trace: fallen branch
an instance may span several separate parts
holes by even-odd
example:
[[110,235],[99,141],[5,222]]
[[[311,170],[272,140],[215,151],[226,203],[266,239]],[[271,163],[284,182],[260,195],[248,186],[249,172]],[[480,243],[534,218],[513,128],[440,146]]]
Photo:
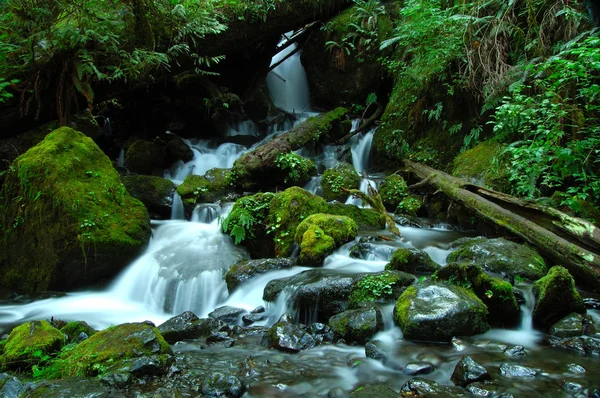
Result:
[[387,211],[377,190],[368,183],[368,195],[357,189],[350,189],[342,188],[343,191],[357,198],[370,205],[372,209],[382,214],[385,218],[388,229],[391,233],[397,236],[402,236],[393,218]]

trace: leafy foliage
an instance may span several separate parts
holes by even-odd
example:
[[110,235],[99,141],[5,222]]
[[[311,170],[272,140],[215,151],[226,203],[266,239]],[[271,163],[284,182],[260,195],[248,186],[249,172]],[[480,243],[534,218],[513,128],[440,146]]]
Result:
[[255,237],[257,228],[261,228],[265,229],[265,220],[269,213],[270,203],[275,195],[272,193],[260,193],[255,195],[245,197],[238,199],[232,210],[226,218],[220,220],[222,230],[233,238],[236,245],[238,245],[247,239]]

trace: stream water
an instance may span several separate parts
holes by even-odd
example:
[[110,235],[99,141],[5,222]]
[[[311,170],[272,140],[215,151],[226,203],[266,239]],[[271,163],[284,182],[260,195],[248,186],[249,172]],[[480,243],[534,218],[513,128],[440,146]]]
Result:
[[[532,299],[527,286],[520,286],[527,300],[522,309],[522,323],[513,329],[493,329],[482,335],[465,339],[453,345],[417,344],[402,340],[402,332],[392,321],[392,305],[382,306],[386,329],[374,337],[387,347],[392,356],[386,364],[365,357],[364,348],[339,344],[322,346],[294,355],[266,349],[260,345],[260,338],[249,333],[232,348],[204,347],[198,342],[176,344],[174,348],[188,369],[217,371],[252,358],[257,365],[256,381],[250,396],[323,396],[336,387],[347,391],[362,384],[383,383],[397,390],[410,378],[397,369],[410,362],[431,363],[436,369],[426,377],[444,384],[451,384],[450,376],[458,360],[466,354],[496,372],[498,391],[513,393],[515,397],[544,396],[582,396],[590,380],[600,380],[598,360],[545,347],[543,335],[531,326]],[[232,204],[200,204],[189,221],[184,219],[182,201],[176,195],[170,221],[153,221],[153,234],[147,250],[135,261],[104,291],[73,292],[60,297],[19,304],[0,305],[0,331],[6,332],[13,326],[27,320],[44,319],[84,320],[97,329],[120,323],[150,320],[158,324],[184,311],[192,311],[200,317],[205,317],[216,308],[225,305],[251,310],[264,305],[268,316],[262,325],[269,326],[283,314],[296,312],[289,303],[294,288],[286,289],[275,303],[265,303],[262,298],[266,284],[274,279],[292,276],[308,269],[302,267],[270,272],[248,280],[229,295],[223,277],[232,264],[250,256],[219,229],[218,217],[226,216]],[[450,243],[465,234],[441,227],[425,229],[399,226],[404,238],[371,242],[362,259],[350,258],[350,242],[325,259],[322,272],[374,272],[383,270],[396,247],[414,247],[427,252],[434,261],[444,266]],[[298,123],[309,116],[310,106],[306,77],[296,54],[273,71],[268,77],[269,87],[277,106],[299,115]],[[175,164],[164,174],[178,184],[190,173],[201,175],[213,167],[228,167],[250,148],[237,144],[227,143],[219,145],[207,140],[188,140],[195,157],[189,162]],[[360,174],[369,172],[372,131],[354,136],[350,143],[353,165]],[[526,379],[499,377],[498,366],[505,362],[521,364],[540,370],[535,378]],[[313,158],[321,169],[334,166],[341,156],[340,148],[327,146],[314,153],[301,153]],[[256,126],[251,123],[240,123],[227,129],[226,135],[257,135]],[[504,354],[504,348],[520,344],[527,352],[527,356],[512,358]],[[368,183],[375,185],[381,176],[365,174],[361,187],[364,191]],[[572,380],[582,388],[565,391],[560,380]],[[315,177],[305,188],[318,193],[319,177]],[[586,373],[574,373],[568,364],[576,363],[586,369]],[[349,203],[361,204],[350,198]]]

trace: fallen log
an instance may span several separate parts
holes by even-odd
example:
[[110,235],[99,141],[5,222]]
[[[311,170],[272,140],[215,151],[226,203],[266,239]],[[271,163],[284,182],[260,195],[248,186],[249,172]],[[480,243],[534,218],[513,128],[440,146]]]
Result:
[[492,222],[524,240],[538,249],[540,253],[551,262],[566,267],[579,283],[600,291],[600,235],[597,227],[583,219],[572,217],[557,210],[534,202],[517,198],[476,185],[425,165],[408,160],[404,160],[407,170],[424,182],[447,195],[451,199],[458,202],[481,218]]

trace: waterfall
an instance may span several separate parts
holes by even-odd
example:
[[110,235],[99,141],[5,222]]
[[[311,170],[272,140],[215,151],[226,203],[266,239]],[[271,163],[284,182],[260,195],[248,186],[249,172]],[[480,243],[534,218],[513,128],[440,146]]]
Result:
[[360,174],[370,168],[370,163],[371,157],[370,157],[372,141],[373,140],[374,130],[372,130],[364,134],[359,134],[351,138],[350,142],[351,144],[352,159],[353,165],[357,172]]
[[228,126],[225,132],[226,137],[242,135],[247,136],[259,136],[260,134],[258,125],[254,122],[250,120],[246,120],[244,121],[239,121],[233,124]]
[[171,212],[171,220],[183,220],[185,219],[184,208],[182,200],[180,196],[177,192],[174,192],[173,197]]
[[125,163],[125,151],[122,147],[121,149],[118,156],[116,166],[119,167],[124,167]]
[[174,169],[170,171],[170,175],[173,180],[178,183],[183,182],[188,175],[192,174],[199,175],[203,175],[209,170],[213,168],[231,168],[233,164],[247,149],[245,146],[232,143],[226,143],[216,147],[213,142],[206,140],[196,140],[198,141],[185,140],[192,150],[194,156],[192,160],[184,164],[181,161]]

